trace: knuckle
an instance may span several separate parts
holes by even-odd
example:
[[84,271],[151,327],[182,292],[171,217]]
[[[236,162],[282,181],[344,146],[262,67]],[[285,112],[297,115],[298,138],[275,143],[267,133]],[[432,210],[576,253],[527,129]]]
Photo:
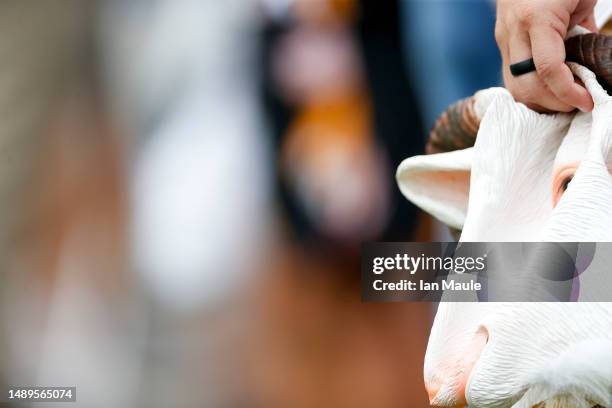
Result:
[[535,60],[535,64],[537,72],[543,79],[548,79],[554,74],[557,67],[557,64],[549,60],[545,59],[540,59],[536,61]]
[[537,10],[532,6],[526,3],[521,11],[519,20],[519,24],[523,29],[527,29],[531,28],[534,24],[538,16]]
[[567,29],[567,24],[570,22],[565,22],[561,19],[553,19],[551,20],[547,20],[546,23],[552,30],[558,33],[561,37],[565,37],[565,36]]

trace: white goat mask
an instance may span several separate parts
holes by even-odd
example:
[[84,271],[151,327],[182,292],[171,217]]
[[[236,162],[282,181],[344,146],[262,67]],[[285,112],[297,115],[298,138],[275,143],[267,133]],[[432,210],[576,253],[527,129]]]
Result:
[[[595,107],[592,113],[560,114],[553,115],[539,114],[516,102],[504,88],[493,88],[476,93],[475,112],[482,118],[475,147],[458,151],[409,158],[398,167],[397,178],[401,191],[407,198],[451,227],[463,230],[460,241],[612,241],[612,178],[608,170],[612,167],[612,99],[601,87],[592,73],[583,67],[571,63],[572,71],[583,81],[593,98]],[[589,407],[593,405],[612,406],[612,303],[441,303],[432,329],[425,361],[425,379],[433,404],[450,406],[466,402],[475,407],[530,407],[544,401]],[[566,181],[571,178],[571,182],[563,193]]]

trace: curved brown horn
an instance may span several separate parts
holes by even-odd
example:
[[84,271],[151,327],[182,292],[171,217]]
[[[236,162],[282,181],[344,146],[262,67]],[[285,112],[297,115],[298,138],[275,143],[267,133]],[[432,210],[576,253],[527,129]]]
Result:
[[426,148],[426,153],[429,154],[459,150],[473,146],[476,138],[480,123],[480,118],[477,117],[474,111],[474,97],[473,96],[460,100],[453,104],[444,112],[439,117],[432,128]]
[[[474,111],[474,96],[461,100],[451,105],[438,119],[432,128],[426,148],[426,153],[430,154],[463,149],[474,145],[480,122]],[[600,34],[583,34],[565,40],[566,54],[566,60],[577,63],[586,67],[595,73],[600,83],[608,93],[612,95],[612,37]]]
[[597,77],[600,83],[608,93],[611,93],[612,87],[612,36],[608,36],[599,34],[585,34],[570,38],[565,41],[566,55],[566,60],[577,63],[584,66],[593,72]]

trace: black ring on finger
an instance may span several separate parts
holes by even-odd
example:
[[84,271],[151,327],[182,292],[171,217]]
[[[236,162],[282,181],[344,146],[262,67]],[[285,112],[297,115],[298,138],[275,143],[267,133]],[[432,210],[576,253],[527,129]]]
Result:
[[532,72],[536,70],[535,64],[533,58],[532,58],[512,64],[509,66],[511,74],[516,77]]

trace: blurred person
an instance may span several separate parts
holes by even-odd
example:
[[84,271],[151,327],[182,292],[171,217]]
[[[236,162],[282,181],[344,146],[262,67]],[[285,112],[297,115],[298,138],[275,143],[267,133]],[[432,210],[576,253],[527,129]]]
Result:
[[167,307],[188,310],[225,302],[228,295],[248,277],[266,240],[269,188],[268,147],[256,97],[258,72],[256,63],[258,16],[255,1],[232,0],[221,2],[192,0],[180,1],[163,0],[154,2],[109,1],[103,6],[100,31],[108,98],[121,127],[132,141],[129,158],[130,166],[131,248],[134,265],[150,293]]
[[129,191],[129,254],[136,280],[145,298],[143,316],[147,332],[142,344],[143,362],[139,387],[140,404],[158,406],[242,406],[243,395],[234,371],[239,352],[248,345],[244,341],[252,311],[242,311],[243,297],[252,291],[265,256],[275,256],[268,248],[275,224],[271,218],[271,177],[269,143],[257,96],[259,72],[256,57],[258,53],[259,7],[256,1],[232,0],[219,2],[198,0],[141,2],[105,1],[100,10],[99,39],[106,96],[112,113],[129,145],[126,159]]
[[343,1],[305,1],[295,1],[283,21],[277,22],[277,29],[270,29],[268,41],[269,74],[266,91],[267,106],[274,115],[279,142],[281,194],[297,238],[336,255],[345,250],[354,250],[362,241],[376,239],[408,239],[416,222],[416,210],[410,205],[406,205],[389,183],[393,178],[393,169],[404,155],[421,150],[420,124],[410,84],[407,80],[400,54],[397,2]]
[[[291,3],[282,9],[275,7],[264,33],[264,100],[273,125],[278,157],[278,184],[284,212],[288,217],[287,239],[279,249],[268,274],[263,276],[253,314],[255,327],[250,337],[253,350],[245,370],[257,399],[265,406],[313,406],[362,407],[426,406],[426,397],[421,385],[394,381],[398,378],[418,378],[422,369],[423,339],[431,316],[428,305],[409,305],[401,310],[395,305],[386,309],[361,303],[358,288],[359,253],[357,249],[360,242],[379,239],[410,239],[416,215],[413,207],[395,199],[392,160],[400,160],[405,152],[422,150],[421,125],[401,56],[400,36],[396,2],[305,0]],[[395,344],[411,345],[399,351]],[[266,364],[261,364],[260,355],[266,355]],[[403,214],[405,222],[398,222],[398,214]],[[392,316],[396,316],[402,321],[398,325]]]
[[273,46],[271,68],[276,91],[284,103],[296,110],[286,129],[281,129],[280,166],[281,178],[291,197],[294,211],[306,222],[296,224],[309,239],[320,239],[328,245],[349,247],[362,240],[376,236],[387,222],[389,185],[386,175],[386,158],[372,136],[372,115],[370,95],[365,85],[361,56],[351,26],[355,18],[357,3],[353,1],[295,1],[291,10],[293,18],[286,31]]

